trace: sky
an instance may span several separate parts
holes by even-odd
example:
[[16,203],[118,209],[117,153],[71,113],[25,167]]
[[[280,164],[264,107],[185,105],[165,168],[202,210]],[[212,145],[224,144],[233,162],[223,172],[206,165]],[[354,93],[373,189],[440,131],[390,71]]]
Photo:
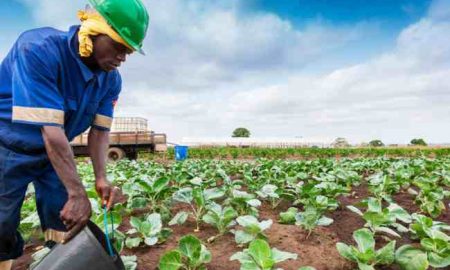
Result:
[[[235,127],[246,127],[251,131],[252,137],[307,138],[329,138],[344,137],[354,143],[367,142],[373,139],[380,139],[386,143],[407,144],[412,138],[420,137],[431,143],[450,143],[450,135],[450,0],[237,0],[221,1],[199,0],[143,0],[150,13],[150,26],[144,45],[147,56],[131,55],[120,69],[123,80],[123,89],[116,110],[116,116],[137,116],[147,118],[152,131],[167,133],[170,142],[180,142],[183,137],[230,137]],[[0,60],[4,57],[20,33],[28,29],[49,26],[64,30],[78,22],[75,12],[85,6],[88,1],[58,0],[0,0],[0,44]]]

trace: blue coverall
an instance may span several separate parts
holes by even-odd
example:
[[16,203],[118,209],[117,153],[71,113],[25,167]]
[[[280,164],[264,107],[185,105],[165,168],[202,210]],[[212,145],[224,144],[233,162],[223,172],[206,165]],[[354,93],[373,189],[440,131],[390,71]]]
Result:
[[0,65],[0,261],[10,260],[21,256],[23,249],[23,240],[17,229],[20,222],[20,211],[28,184],[33,181],[35,189],[37,207],[43,231],[50,229],[60,231],[67,231],[60,218],[60,212],[67,200],[67,193],[47,157],[40,127],[49,125],[62,127],[69,141],[91,127],[109,131],[113,115],[113,108],[121,89],[121,78],[118,71],[107,72],[99,70],[92,71],[82,62],[78,52],[78,26],[72,26],[67,33],[51,28],[41,28],[28,31],[20,36]]

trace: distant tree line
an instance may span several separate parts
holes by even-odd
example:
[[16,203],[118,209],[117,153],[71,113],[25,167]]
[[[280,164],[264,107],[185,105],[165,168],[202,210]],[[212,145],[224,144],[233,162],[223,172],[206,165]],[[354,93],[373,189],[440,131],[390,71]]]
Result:
[[[246,138],[250,137],[251,133],[248,129],[243,127],[239,127],[234,130],[232,134],[232,137],[237,138]],[[348,142],[346,138],[341,137],[337,137],[332,144],[333,147],[338,148],[344,148],[352,146],[348,143]],[[373,147],[383,147],[386,145],[379,139],[373,139],[375,140],[372,140],[368,143],[362,145]],[[410,145],[417,146],[427,146],[427,144],[424,139],[420,138],[415,138],[410,141]]]
[[[337,148],[341,148],[350,146],[350,145],[345,138],[339,137],[334,141],[333,146]],[[377,147],[383,147],[386,145],[379,139],[373,139],[375,140],[371,140],[368,144],[363,142],[362,146]],[[410,145],[415,146],[427,146],[427,144],[424,139],[420,138],[415,138],[410,141]]]

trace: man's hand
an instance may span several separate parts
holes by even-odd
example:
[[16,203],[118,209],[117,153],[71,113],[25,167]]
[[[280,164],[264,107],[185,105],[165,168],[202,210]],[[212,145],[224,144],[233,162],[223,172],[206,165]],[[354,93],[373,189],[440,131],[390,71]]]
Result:
[[89,220],[91,215],[91,205],[86,193],[74,196],[70,196],[60,213],[60,217],[66,227],[68,231],[65,235],[63,242],[64,243],[69,241],[82,230]]
[[104,131],[94,128],[92,128],[89,133],[88,140],[88,146],[89,154],[91,158],[94,170],[94,174],[96,179],[96,190],[98,194],[102,200],[102,206],[106,206],[109,211],[114,205],[117,201],[121,193],[120,188],[112,186],[110,182],[107,180],[106,173],[106,153],[109,146],[109,131]]
[[121,193],[120,188],[114,186],[105,179],[97,179],[95,184],[96,190],[98,194],[102,201],[102,206],[106,206],[108,211],[109,210],[114,206],[114,204],[118,202],[117,201],[120,194]]

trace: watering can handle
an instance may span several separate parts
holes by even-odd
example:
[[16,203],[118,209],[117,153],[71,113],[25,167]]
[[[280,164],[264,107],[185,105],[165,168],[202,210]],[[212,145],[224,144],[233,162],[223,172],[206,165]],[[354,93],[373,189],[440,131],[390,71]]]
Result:
[[[109,255],[113,257],[114,256],[115,256],[112,246],[109,236],[108,227],[108,222],[107,217],[108,213],[107,211],[106,204],[103,208],[104,222],[105,232],[105,236],[108,248],[109,253],[110,253]],[[111,222],[113,239],[114,239],[114,227],[113,216],[111,212],[110,214],[110,218]]]

